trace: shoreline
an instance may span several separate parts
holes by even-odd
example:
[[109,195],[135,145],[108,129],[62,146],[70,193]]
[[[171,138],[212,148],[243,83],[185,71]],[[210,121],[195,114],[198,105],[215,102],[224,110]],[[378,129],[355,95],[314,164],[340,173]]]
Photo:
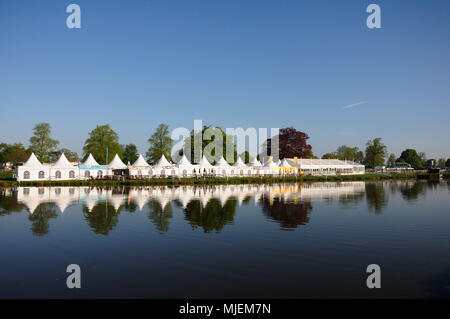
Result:
[[[0,180],[0,187],[4,188],[13,187],[40,187],[63,186],[171,186],[194,185],[254,184],[263,184],[308,182],[328,182],[351,181],[370,181],[393,180],[439,180],[439,177],[432,174],[381,174],[371,173],[373,174],[349,175],[316,176],[290,177],[233,177],[225,178],[219,177],[207,178],[176,178],[172,179],[164,178],[133,180],[64,180],[56,181],[24,181],[20,182],[10,179]],[[450,173],[443,173],[443,180],[450,180]]]

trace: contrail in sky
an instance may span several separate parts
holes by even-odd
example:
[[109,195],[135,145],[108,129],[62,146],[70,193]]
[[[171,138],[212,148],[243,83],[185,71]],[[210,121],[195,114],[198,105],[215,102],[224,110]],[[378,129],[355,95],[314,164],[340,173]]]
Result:
[[343,106],[342,109],[346,109],[351,108],[364,104],[368,103],[368,101],[363,101],[355,103],[349,105]]

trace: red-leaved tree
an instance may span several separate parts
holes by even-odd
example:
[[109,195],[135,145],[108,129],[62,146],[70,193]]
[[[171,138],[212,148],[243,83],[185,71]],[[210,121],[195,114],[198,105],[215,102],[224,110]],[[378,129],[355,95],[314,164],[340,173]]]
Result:
[[[281,129],[278,136],[279,142],[279,159],[296,157],[301,158],[306,158],[311,154],[312,146],[307,143],[307,139],[309,139],[308,134],[298,131],[292,127],[285,128]],[[277,158],[276,154],[271,154],[271,149],[272,141],[275,137],[273,138],[268,138],[264,144],[264,146],[268,155],[273,155],[274,159]]]

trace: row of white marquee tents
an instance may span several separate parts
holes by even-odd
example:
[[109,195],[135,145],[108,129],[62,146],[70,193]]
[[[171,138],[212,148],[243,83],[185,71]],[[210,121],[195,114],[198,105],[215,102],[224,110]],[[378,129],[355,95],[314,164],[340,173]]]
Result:
[[359,174],[364,173],[364,166],[351,162],[336,160],[286,159],[275,162],[271,158],[263,164],[255,158],[249,163],[245,164],[239,156],[233,165],[228,164],[222,156],[213,166],[204,155],[198,164],[192,164],[184,154],[177,163],[170,163],[163,154],[155,165],[149,165],[141,154],[132,165],[125,165],[117,154],[108,165],[99,165],[91,153],[83,163],[74,164],[68,161],[63,152],[59,158],[54,164],[42,164],[33,153],[26,162],[16,170],[16,179],[20,181],[25,180],[66,180],[100,178],[116,175],[121,170],[129,170],[127,175],[146,178],[169,177],[189,177],[202,175],[221,176],[240,176],[297,174],[301,172],[308,174],[322,174],[326,175],[339,174]]

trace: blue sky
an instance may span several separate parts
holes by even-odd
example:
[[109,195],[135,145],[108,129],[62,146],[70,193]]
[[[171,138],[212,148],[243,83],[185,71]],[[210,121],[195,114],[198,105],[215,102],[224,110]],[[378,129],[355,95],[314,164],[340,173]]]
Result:
[[[89,132],[98,124],[110,124],[119,134],[121,143],[135,143],[143,154],[148,146],[147,140],[159,123],[192,129],[194,119],[201,119],[206,124],[224,127],[294,127],[309,134],[314,153],[318,155],[334,150],[341,144],[363,148],[367,140],[381,136],[391,152],[398,154],[404,149],[412,147],[426,152],[429,157],[450,157],[450,18],[450,1],[366,1],[358,0],[324,1],[209,0],[161,1],[10,1],[0,0],[0,109],[2,116],[0,141],[28,143],[34,124],[44,121],[52,123],[54,137],[65,147],[80,152]],[[82,12],[82,28],[78,30],[66,28],[66,6],[72,2],[80,5]],[[371,3],[380,4],[382,12],[382,29],[367,29],[365,8]],[[351,107],[344,106],[365,102]]]

